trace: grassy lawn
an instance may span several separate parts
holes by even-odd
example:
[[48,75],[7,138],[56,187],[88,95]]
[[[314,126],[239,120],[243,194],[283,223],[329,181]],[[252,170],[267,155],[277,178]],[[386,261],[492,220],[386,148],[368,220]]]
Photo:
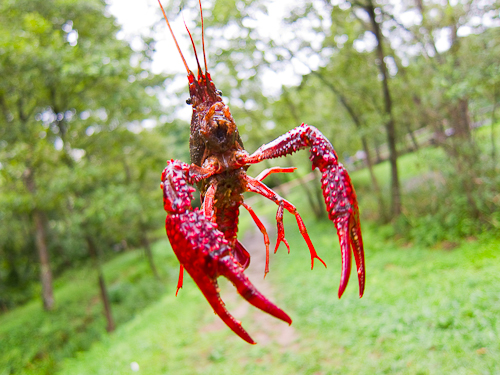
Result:
[[[365,296],[360,300],[357,296],[357,285],[353,278],[344,297],[339,301],[336,296],[340,265],[336,243],[332,247],[332,228],[327,222],[309,226],[310,234],[329,267],[326,271],[319,264],[310,272],[308,255],[300,237],[291,224],[286,228],[293,252],[289,255],[283,249],[272,258],[271,273],[265,281],[273,284],[277,303],[289,313],[294,321],[291,329],[280,321],[275,322],[278,330],[294,330],[293,340],[281,344],[275,327],[270,331],[271,339],[251,347],[221,325],[215,330],[208,329],[217,319],[192,282],[188,282],[176,300],[172,291],[137,315],[132,321],[121,326],[116,333],[95,344],[90,350],[64,362],[60,374],[118,374],[131,373],[130,364],[137,361],[143,374],[271,374],[495,374],[500,372],[500,325],[498,319],[500,312],[500,267],[498,251],[500,240],[487,239],[465,243],[453,250],[404,248],[379,240],[375,228],[366,228],[367,258],[367,287]],[[265,315],[252,309],[240,317],[245,328],[254,336],[262,330],[259,319]],[[221,296],[227,297],[230,287],[225,285]]]
[[[107,336],[105,329],[106,324],[100,299],[96,272],[89,265],[76,270],[68,271],[65,275],[54,282],[56,306],[53,312],[43,311],[41,300],[35,300],[0,317],[0,374],[21,373],[32,374],[53,374],[62,359],[90,349],[93,342],[100,340]],[[103,266],[115,320],[118,326],[122,326],[152,303],[156,303],[159,297],[166,292],[166,287],[175,283],[176,277],[174,270],[177,266],[176,259],[170,254],[168,240],[155,244],[155,255],[163,280],[159,281],[155,280],[141,251],[131,251],[118,256]]]

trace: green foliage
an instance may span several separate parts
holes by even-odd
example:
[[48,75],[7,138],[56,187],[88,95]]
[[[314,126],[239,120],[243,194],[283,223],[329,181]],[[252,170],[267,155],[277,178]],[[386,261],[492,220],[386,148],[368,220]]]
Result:
[[[414,153],[401,156],[398,163],[404,193],[403,214],[395,223],[387,238],[398,236],[414,243],[424,246],[432,246],[444,240],[455,242],[462,237],[477,236],[484,232],[499,233],[498,216],[500,211],[498,193],[499,180],[498,166],[492,164],[486,152],[471,171],[474,188],[472,196],[473,206],[468,199],[464,189],[464,176],[456,174],[448,156],[439,148],[426,148]],[[373,220],[377,218],[377,203],[372,193],[372,188],[367,170],[361,170],[352,174],[352,180],[357,192],[363,218]],[[389,169],[387,163],[382,163],[375,166],[375,172],[380,181],[389,181]],[[474,133],[480,146],[487,148],[488,144],[484,139],[489,129],[485,127]],[[388,182],[381,186],[384,192],[389,192]]]
[[[139,244],[150,229],[161,226],[161,209],[158,205],[158,180],[165,158],[163,152],[168,136],[160,123],[154,130],[144,130],[140,123],[146,119],[157,122],[159,111],[158,99],[150,94],[154,87],[162,84],[165,77],[148,72],[151,61],[152,41],[143,40],[143,50],[134,52],[124,41],[115,38],[118,30],[113,18],[104,14],[105,3],[101,1],[6,1],[0,5],[0,106],[0,190],[2,226],[0,230],[0,266],[1,306],[8,309],[33,294],[30,284],[37,276],[35,268],[37,264],[33,210],[43,213],[48,248],[52,269],[58,273],[87,257],[86,237],[92,237],[102,247],[109,248],[118,243]],[[16,282],[2,282],[18,278]]]
[[[461,185],[453,176],[461,175],[466,182],[476,178],[473,168],[481,168],[488,153],[494,154],[494,141],[490,150],[480,149],[479,142],[463,145],[461,137],[469,138],[471,125],[489,121],[485,117],[496,117],[493,104],[498,102],[498,28],[476,23],[477,12],[488,16],[499,9],[497,4],[481,5],[472,0],[470,8],[461,4],[426,4],[419,7],[413,3],[402,4],[400,9],[385,1],[374,2],[366,0],[358,2],[327,3],[319,1],[307,1],[287,10],[279,32],[270,35],[261,31],[255,22],[273,14],[273,7],[262,1],[243,2],[219,1],[205,5],[206,46],[210,57],[208,64],[216,85],[224,92],[247,149],[251,151],[303,122],[316,126],[331,140],[340,157],[350,171],[349,159],[363,147],[361,140],[365,140],[373,161],[387,158],[386,110],[381,91],[381,84],[372,26],[368,20],[367,9],[373,4],[380,25],[384,32],[384,61],[389,67],[389,81],[399,154],[403,154],[434,143],[441,147],[451,160],[450,167],[441,177],[450,179],[443,188]],[[380,201],[391,202],[391,190],[385,187],[385,181],[391,174],[379,176],[383,198],[369,200],[369,208],[363,208],[369,218],[381,221],[387,219]],[[310,167],[305,157],[295,156],[284,162],[298,167],[297,174],[305,175]],[[443,42],[449,31],[450,48],[443,51],[435,46],[441,32]],[[480,226],[471,226],[465,223],[460,233],[482,230]],[[265,90],[273,79],[280,91],[271,93]],[[446,228],[451,228],[461,215],[459,211],[454,220],[448,215]],[[420,209],[405,208],[408,213],[429,212],[423,204]],[[366,190],[366,195],[378,194],[370,179],[371,187]],[[413,195],[402,200],[412,205],[418,201]],[[279,77],[284,71],[293,82],[283,82]],[[440,199],[432,190],[425,193],[436,200]],[[194,30],[196,41],[201,37],[199,27]],[[463,200],[463,195],[457,190],[456,200]],[[468,28],[471,33],[463,37],[461,32]],[[285,182],[274,175],[274,183]],[[406,165],[397,169],[405,175]],[[186,7],[196,7],[195,2],[188,2]],[[421,15],[411,20],[407,14]],[[423,173],[429,173],[427,166],[422,166]],[[464,162],[468,165],[464,171],[460,169]],[[470,207],[478,213],[482,207]],[[457,137],[446,137],[454,131]],[[470,165],[474,158],[480,164]],[[266,167],[280,163],[272,161]],[[395,221],[406,219],[390,218]]]
[[[396,224],[396,232],[409,240],[422,245],[431,246],[441,241],[446,240],[455,242],[458,238],[476,236],[484,232],[499,233],[500,228],[498,220],[500,209],[498,198],[498,187],[500,183],[498,165],[492,163],[490,156],[486,153],[481,154],[480,158],[474,162],[470,169],[461,174],[457,174],[455,168],[449,161],[447,155],[434,149],[429,149],[418,152],[419,157],[424,159],[427,171],[423,171],[407,182],[405,198],[405,212]],[[477,134],[478,139],[489,129],[485,128]],[[470,189],[470,195],[466,189]]]

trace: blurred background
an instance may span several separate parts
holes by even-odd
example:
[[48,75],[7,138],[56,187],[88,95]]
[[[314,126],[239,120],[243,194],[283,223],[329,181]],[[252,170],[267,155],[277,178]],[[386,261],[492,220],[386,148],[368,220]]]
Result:
[[[2,0],[0,10],[0,374],[237,374],[500,374],[500,238],[500,2],[493,0],[316,0],[312,1],[202,0],[209,72],[232,112],[248,152],[305,122],[316,127],[330,140],[350,174],[358,196],[366,250],[367,278],[365,297],[358,299],[355,276],[341,301],[336,296],[341,266],[335,230],[325,211],[319,179],[305,152],[249,168],[252,177],[270,166],[297,167],[296,173],[270,176],[265,182],[298,207],[317,251],[329,266],[309,271],[309,255],[292,216],[285,214],[285,228],[292,254],[281,248],[271,259],[271,273],[262,282],[264,243],[247,212],[241,212],[239,237],[252,253],[251,280],[295,320],[291,328],[244,304],[229,284],[221,281],[222,299],[259,345],[248,346],[220,322],[190,279],[175,299],[178,263],[165,236],[160,176],[167,159],[189,160],[188,138],[191,107],[184,103],[188,96],[186,72],[156,2],[149,0]],[[197,1],[172,1],[163,3],[190,69],[196,71],[194,55],[184,24],[190,29],[201,59],[201,20]],[[250,194],[246,198],[274,235],[276,206]]]

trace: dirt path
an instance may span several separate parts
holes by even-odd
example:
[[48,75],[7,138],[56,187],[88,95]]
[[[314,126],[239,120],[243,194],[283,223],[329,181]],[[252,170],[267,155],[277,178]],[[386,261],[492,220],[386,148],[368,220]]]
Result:
[[[297,335],[293,327],[252,306],[236,293],[234,286],[223,279],[225,278],[219,278],[219,282],[221,289],[221,296],[231,314],[237,319],[241,321],[244,328],[259,345],[278,347],[283,350],[292,346],[297,340]],[[259,291],[270,300],[275,303],[276,299],[273,287],[269,280],[269,274],[267,279],[263,279],[265,264],[265,248],[262,234],[256,227],[252,227],[243,237],[242,242],[251,254],[251,262],[249,268],[244,272]],[[224,329],[228,329],[221,319],[214,315],[214,320],[202,329],[205,332]],[[273,235],[275,228],[264,220],[262,220],[268,231],[271,243],[271,252],[273,251],[276,239]],[[287,251],[282,248],[281,251]]]

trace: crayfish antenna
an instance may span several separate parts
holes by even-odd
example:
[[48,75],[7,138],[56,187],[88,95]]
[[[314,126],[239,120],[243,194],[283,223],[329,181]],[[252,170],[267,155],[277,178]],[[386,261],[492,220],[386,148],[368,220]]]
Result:
[[[205,47],[204,36],[204,24],[203,13],[202,9],[201,0],[199,0],[200,13],[201,17],[202,38],[202,43],[204,62],[205,70],[205,74],[208,78],[207,64]],[[207,87],[209,87],[208,82],[207,80]]]
[[158,2],[159,4],[167,24],[171,34],[174,40],[176,46],[184,64],[187,71],[188,75],[192,74],[182,53],[179,45],[174,34],[170,24],[163,7],[160,0],[158,0]]
[[197,64],[198,68],[198,75],[200,78],[203,74],[202,73],[202,71],[197,54],[197,53],[194,41],[192,37],[192,35],[186,24],[185,20],[183,19],[184,24],[187,31],[189,35],[193,48]]

